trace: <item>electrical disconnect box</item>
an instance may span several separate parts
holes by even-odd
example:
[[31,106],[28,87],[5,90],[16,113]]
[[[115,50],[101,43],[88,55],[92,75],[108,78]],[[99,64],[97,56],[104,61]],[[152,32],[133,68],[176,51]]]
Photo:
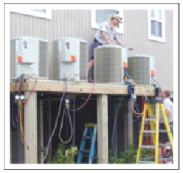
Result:
[[48,79],[48,41],[32,37],[19,37],[21,38],[17,38],[10,40],[10,73],[11,79],[15,79],[19,77],[21,75],[29,76],[30,77],[34,75],[38,78]]
[[55,76],[54,79],[72,81],[86,81],[87,79],[87,73],[88,55],[88,42],[84,40],[76,38],[68,37],[64,38],[62,38],[58,40],[53,41],[52,46],[52,59],[54,62],[54,72]]
[[147,55],[134,55],[136,56],[128,57],[128,73],[132,79],[134,79],[135,82],[137,82],[137,84],[147,85],[151,85],[152,81],[152,77],[153,78],[155,74],[154,63],[154,57]]

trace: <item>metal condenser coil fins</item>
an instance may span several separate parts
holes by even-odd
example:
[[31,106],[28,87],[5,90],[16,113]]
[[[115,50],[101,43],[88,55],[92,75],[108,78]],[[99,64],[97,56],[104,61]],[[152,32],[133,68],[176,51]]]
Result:
[[98,83],[121,83],[123,82],[122,78],[123,78],[122,59],[122,51],[120,46],[114,45],[104,45],[97,47],[95,50],[94,56],[95,56],[94,76],[94,81]]
[[128,73],[133,80],[138,84],[149,85],[151,85],[151,77],[150,73],[152,69],[153,65],[153,57],[149,56],[141,55],[143,56],[138,56],[128,57]]

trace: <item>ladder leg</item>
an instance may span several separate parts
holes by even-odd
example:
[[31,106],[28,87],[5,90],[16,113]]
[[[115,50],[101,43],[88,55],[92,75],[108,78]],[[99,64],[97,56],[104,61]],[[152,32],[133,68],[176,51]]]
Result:
[[[156,118],[157,115],[152,113],[154,112],[152,107],[153,106],[149,104],[148,109],[148,114],[151,118],[154,114]],[[150,123],[150,128],[151,130],[155,130],[156,128],[156,122],[152,121]],[[152,134],[151,138],[152,138],[153,143],[155,146],[156,138],[156,134]],[[156,110],[155,109],[155,111],[156,111]]]
[[139,141],[137,153],[136,159],[136,163],[138,163],[140,159],[141,149],[142,142],[143,138],[143,134],[144,128],[145,119],[147,111],[147,105],[145,102],[144,107],[144,109],[142,117],[141,128],[140,130]]
[[165,108],[161,103],[160,107],[161,105],[161,109],[164,121],[165,125],[165,128],[167,132],[168,138],[170,142],[171,145],[173,145],[173,136],[170,128],[168,119],[165,109]]
[[87,134],[88,132],[88,128],[85,128],[83,134],[82,138],[82,142],[81,142],[79,151],[77,159],[77,163],[81,163],[83,156],[83,151],[85,147],[86,142],[84,138]]
[[160,112],[160,103],[156,103],[155,110],[156,108],[156,115],[155,113],[156,117],[156,134],[155,139],[156,137],[155,144],[155,163],[158,163],[159,161],[159,126]]
[[92,137],[91,145],[89,155],[89,163],[92,163],[94,159],[95,151],[96,145],[95,147],[96,143],[96,135],[97,131],[96,127],[94,127]]

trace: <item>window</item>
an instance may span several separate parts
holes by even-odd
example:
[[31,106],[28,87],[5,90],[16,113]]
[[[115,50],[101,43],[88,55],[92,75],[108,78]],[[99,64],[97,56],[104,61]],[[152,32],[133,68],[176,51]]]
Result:
[[51,19],[52,18],[52,14],[51,10],[43,9],[30,9],[28,10],[12,10],[12,12],[23,14],[37,17],[42,18]]
[[161,42],[165,42],[165,11],[163,10],[149,10],[148,13],[148,39]]
[[[92,10],[92,28],[98,29],[101,23],[107,21],[108,21],[109,17],[113,14],[119,14],[123,19],[123,23],[124,21],[123,12],[122,10],[112,9],[95,9],[97,10]],[[119,28],[117,28],[117,32],[121,34],[125,33],[124,32],[124,25],[125,24],[121,23]]]

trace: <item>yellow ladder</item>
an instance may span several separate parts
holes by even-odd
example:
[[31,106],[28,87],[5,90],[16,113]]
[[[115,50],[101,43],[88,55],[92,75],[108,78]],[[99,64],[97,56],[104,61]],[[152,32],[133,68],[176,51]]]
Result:
[[[141,123],[141,127],[139,137],[139,141],[136,159],[136,163],[159,163],[159,133],[160,133],[164,130],[160,130],[159,126],[160,122],[160,117],[162,116],[165,125],[165,129],[164,132],[166,132],[168,136],[168,139],[172,149],[173,149],[173,138],[172,133],[170,128],[168,119],[165,108],[162,102],[154,100],[152,104],[152,102],[145,102],[144,107],[144,109]],[[149,161],[144,158],[142,160],[142,149],[149,149],[153,151],[154,151],[154,155],[153,160],[155,161]],[[153,143],[152,145],[143,145],[143,140],[144,134],[148,134],[151,135]],[[145,125],[148,121],[150,125],[150,130],[145,130]]]

